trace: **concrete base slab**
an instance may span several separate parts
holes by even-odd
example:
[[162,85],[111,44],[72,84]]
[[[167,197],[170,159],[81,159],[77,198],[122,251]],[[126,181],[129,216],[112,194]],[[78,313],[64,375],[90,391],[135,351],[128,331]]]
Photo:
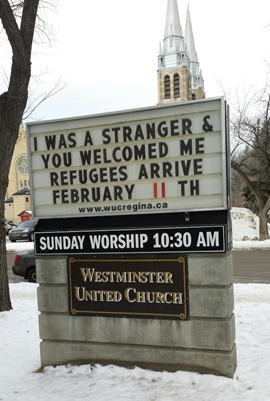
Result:
[[160,371],[169,371],[173,372],[179,370],[196,372],[204,374],[215,374],[229,377],[233,377],[236,366],[236,346],[229,352],[213,352],[197,350],[188,350],[176,348],[145,347],[126,345],[97,344],[77,343],[62,343],[50,341],[43,341],[41,344],[41,354],[42,366],[66,364],[94,364],[98,363],[104,365],[112,364],[120,366],[129,367],[137,366],[143,368]]

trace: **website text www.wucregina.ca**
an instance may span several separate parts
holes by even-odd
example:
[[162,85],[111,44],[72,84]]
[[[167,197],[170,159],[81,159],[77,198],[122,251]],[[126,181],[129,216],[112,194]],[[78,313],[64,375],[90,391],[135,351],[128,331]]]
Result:
[[103,206],[79,207],[81,208],[78,208],[80,214],[87,213],[100,213],[104,212],[109,213],[107,212],[126,211],[130,211],[135,212],[143,210],[167,209],[168,209],[168,204],[165,202],[161,203],[157,203],[155,204],[149,203],[139,203],[131,205],[130,204],[126,205],[121,205]]

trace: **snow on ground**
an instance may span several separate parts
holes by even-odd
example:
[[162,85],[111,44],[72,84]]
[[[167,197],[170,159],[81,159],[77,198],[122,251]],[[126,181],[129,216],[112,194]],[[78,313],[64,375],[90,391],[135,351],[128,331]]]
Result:
[[[233,379],[222,377],[179,371],[174,373],[162,372],[155,372],[138,368],[126,369],[111,365],[107,366],[94,365],[46,367],[43,371],[40,371],[38,315],[36,294],[37,284],[28,283],[10,284],[13,311],[0,313],[0,401],[89,401],[231,401],[270,401],[270,376],[269,372],[270,350],[270,286],[266,284],[234,284],[235,296],[236,335],[238,365]],[[234,249],[255,248],[270,248],[270,241],[259,242],[255,239],[258,235],[258,222],[255,216],[246,209],[232,208]],[[7,241],[7,250],[15,252],[27,250],[33,248],[33,243],[24,242],[13,244]]]
[[248,240],[257,241],[259,238],[258,230],[259,220],[258,216],[254,215],[249,209],[243,208],[232,208],[231,214],[233,227],[233,239],[236,241],[246,241]]
[[7,401],[125,401],[256,401],[269,401],[270,385],[269,365],[270,357],[270,286],[266,284],[235,284],[236,341],[238,365],[233,379],[211,375],[202,375],[195,373],[178,371],[174,373],[162,372],[155,372],[138,368],[126,369],[111,365],[107,366],[95,365],[46,367],[42,372],[38,372],[40,367],[39,346],[38,315],[36,296],[37,285],[30,283],[10,284],[13,307],[13,311],[0,313],[0,401]]
[[[233,249],[270,249],[270,240],[262,241],[258,241],[259,235],[259,218],[248,209],[244,208],[232,208],[231,215],[232,219],[233,235]],[[269,231],[270,233],[270,224],[269,226]]]

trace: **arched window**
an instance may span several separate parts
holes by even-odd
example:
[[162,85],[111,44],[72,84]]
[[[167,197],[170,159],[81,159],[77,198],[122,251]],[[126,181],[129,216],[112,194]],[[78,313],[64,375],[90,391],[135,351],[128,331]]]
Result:
[[179,98],[180,96],[180,82],[179,75],[180,74],[176,73],[174,75],[174,98]]
[[165,95],[165,99],[169,99],[171,98],[170,89],[170,79],[169,75],[167,75],[164,77],[164,81]]
[[196,96],[193,92],[192,95],[192,100],[196,100]]

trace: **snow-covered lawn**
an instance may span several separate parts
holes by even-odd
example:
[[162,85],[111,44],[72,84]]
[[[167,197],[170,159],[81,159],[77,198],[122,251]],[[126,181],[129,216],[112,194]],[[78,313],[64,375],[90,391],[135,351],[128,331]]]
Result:
[[38,317],[36,294],[37,285],[29,283],[10,284],[13,307],[13,311],[0,313],[0,401],[87,401],[224,401],[270,401],[270,286],[265,284],[235,284],[235,304],[238,365],[233,379],[180,371],[174,373],[162,372],[155,372],[138,368],[130,369],[121,368],[116,366],[104,366],[96,365],[47,367],[41,372],[37,372],[40,367]]

